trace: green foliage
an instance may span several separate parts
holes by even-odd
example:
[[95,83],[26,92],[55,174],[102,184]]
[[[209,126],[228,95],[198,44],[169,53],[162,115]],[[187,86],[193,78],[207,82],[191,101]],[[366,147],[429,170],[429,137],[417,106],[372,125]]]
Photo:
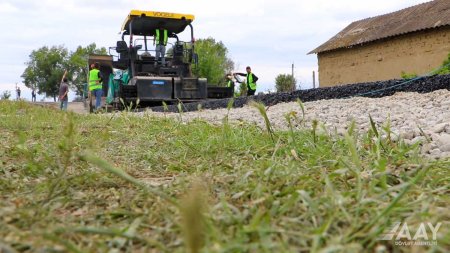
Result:
[[11,96],[11,92],[9,91],[3,91],[3,92],[0,97],[1,100],[9,100]]
[[76,91],[77,95],[82,95],[83,89],[83,84],[86,83],[87,77],[87,59],[89,54],[105,54],[107,53],[105,48],[98,49],[94,43],[85,47],[79,46],[76,51],[70,53],[64,46],[57,46],[49,47],[45,46],[33,51],[30,55],[30,59],[26,64],[27,66],[21,77],[23,78],[26,86],[31,89],[35,88],[39,95],[43,93],[48,97],[52,97],[56,100],[57,95],[58,95],[60,82],[65,70],[69,71],[68,72],[67,78],[72,80],[71,85]]
[[200,77],[204,77],[208,79],[208,83],[213,84],[219,84],[222,82],[223,87],[225,84],[223,81],[225,74],[231,72],[234,68],[234,63],[228,56],[228,50],[224,44],[220,41],[218,42],[210,37],[206,39],[200,39],[195,42],[195,52],[199,57],[198,63],[198,67],[193,69],[194,74]]
[[248,88],[245,82],[241,82],[243,83],[239,83],[239,90],[238,94],[235,95],[237,96],[246,96],[248,89]]
[[54,46],[50,48],[46,46],[36,50],[33,50],[29,57],[31,58],[26,64],[27,66],[21,77],[24,79],[25,86],[31,89],[36,88],[39,95],[40,94],[45,93],[47,97],[53,97],[55,101],[59,91],[59,85],[65,70],[68,69],[68,64],[69,54],[67,49],[62,46]]
[[235,85],[239,84],[238,89],[238,90],[239,91],[235,92],[235,97],[244,96],[246,96],[248,87],[247,86],[246,82],[245,77],[242,77],[238,75],[235,75],[235,79],[236,79]]
[[87,83],[88,70],[87,66],[87,62],[88,56],[92,54],[105,55],[107,54],[107,50],[103,47],[98,49],[96,45],[97,44],[93,43],[85,47],[78,46],[76,50],[72,52],[70,56],[68,66],[69,64],[69,72],[72,77],[72,83],[77,95],[81,96],[83,93],[83,87],[85,83]]
[[[290,252],[389,252],[410,252],[412,248],[395,246],[395,241],[378,241],[381,234],[388,232],[395,222],[404,221],[416,228],[422,222],[438,223],[448,220],[448,193],[450,160],[428,160],[418,155],[418,145],[409,146],[385,137],[390,135],[389,125],[380,128],[369,116],[370,129],[365,133],[357,131],[353,123],[345,136],[321,132],[320,121],[307,128],[308,122],[298,128],[293,120],[290,131],[275,130],[268,121],[265,128],[273,130],[274,135],[266,134],[266,129],[244,122],[215,125],[199,120],[181,124],[166,118],[156,118],[148,114],[137,116],[128,112],[114,114],[109,117],[102,115],[79,115],[33,106],[28,103],[1,100],[0,105],[0,190],[0,251],[11,252]],[[417,252],[447,252],[450,227],[443,225],[437,232],[437,244],[416,247]],[[267,117],[264,106],[256,105],[263,118]]]
[[448,57],[444,62],[443,61],[442,68],[435,73],[433,74],[443,75],[450,74],[450,54],[449,52]]
[[413,79],[419,76],[415,73],[407,73],[403,71],[401,73],[401,78],[403,79],[410,80],[408,79]]
[[296,90],[296,87],[297,81],[292,75],[284,74],[279,74],[276,78],[275,80],[277,92],[288,92]]
[[267,115],[267,111],[264,105],[260,102],[250,101],[249,105],[257,109],[264,120],[267,132],[269,133],[273,142],[274,142],[274,132],[270,121],[268,116]]
[[[441,66],[432,72],[431,71],[431,75],[445,75],[450,74],[450,54],[449,52],[447,59],[443,62]],[[408,80],[411,79],[418,77],[418,75],[414,73],[405,73],[403,70],[401,73],[401,77]]]

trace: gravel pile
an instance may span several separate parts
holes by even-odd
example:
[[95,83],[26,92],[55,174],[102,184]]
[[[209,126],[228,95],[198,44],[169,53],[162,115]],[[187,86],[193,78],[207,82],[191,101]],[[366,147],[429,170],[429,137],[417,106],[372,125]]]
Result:
[[[399,92],[394,95],[377,98],[357,97],[345,99],[333,99],[304,102],[305,112],[305,119],[302,124],[295,123],[297,128],[310,127],[313,120],[318,120],[328,131],[343,134],[353,120],[360,131],[367,131],[370,127],[369,114],[380,128],[390,122],[390,127],[395,136],[402,138],[409,144],[420,143],[423,154],[436,159],[450,157],[450,90],[443,89],[423,94],[412,92]],[[183,121],[191,121],[195,119],[201,119],[216,124],[221,124],[224,117],[228,114],[229,122],[234,123],[241,121],[253,122],[264,129],[264,123],[262,118],[255,108],[245,105],[244,107],[231,109],[228,113],[227,109],[207,110],[183,113],[182,117]],[[299,104],[294,102],[280,103],[268,107],[267,114],[274,128],[279,129],[288,129],[288,124],[284,115],[294,112],[298,118],[302,118],[302,113]],[[179,118],[178,113],[166,113],[147,111],[150,116]],[[450,79],[446,85],[450,85]]]

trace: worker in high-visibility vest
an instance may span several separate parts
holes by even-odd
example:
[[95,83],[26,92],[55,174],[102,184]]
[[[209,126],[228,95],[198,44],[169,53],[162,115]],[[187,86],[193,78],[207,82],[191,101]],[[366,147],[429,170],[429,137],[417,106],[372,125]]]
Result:
[[232,96],[235,96],[235,86],[234,77],[232,73],[228,73],[226,76],[226,87],[230,89],[232,91],[230,91]]
[[156,46],[155,50],[156,52],[155,60],[156,60],[155,64],[156,66],[158,62],[161,57],[161,65],[165,66],[165,57],[166,47],[168,40],[168,32],[166,29],[162,29],[160,28],[155,30],[154,43]]
[[226,86],[226,87],[231,88],[229,87],[233,87],[234,90],[234,86],[235,84],[233,79],[233,75],[230,73],[231,74],[227,74],[226,79],[227,79]]
[[247,96],[251,96],[255,94],[257,86],[256,83],[258,79],[258,77],[252,73],[251,67],[247,66],[246,69],[247,74],[243,73],[234,73],[234,74],[247,77],[245,82],[247,85]]
[[100,68],[99,63],[95,62],[97,63],[91,64],[91,69],[89,73],[89,91],[91,95],[91,96],[95,96],[96,100],[95,106],[95,110],[98,110],[101,106],[101,99],[103,91],[103,87],[102,82],[103,81],[99,68]]

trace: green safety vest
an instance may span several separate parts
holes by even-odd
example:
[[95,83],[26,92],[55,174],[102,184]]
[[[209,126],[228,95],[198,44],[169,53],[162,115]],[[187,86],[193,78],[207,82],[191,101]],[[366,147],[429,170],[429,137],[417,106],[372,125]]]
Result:
[[253,77],[252,73],[248,73],[247,76],[247,83],[248,87],[252,90],[256,90],[256,83],[253,82]]
[[[163,37],[164,35],[163,40],[163,45],[165,46],[167,45],[168,37],[168,33],[166,29],[164,29],[163,32],[164,32]],[[155,31],[156,36],[155,38],[157,46],[158,45],[160,45],[160,29],[156,29],[156,33]]]
[[102,84],[100,83],[99,72],[101,72],[97,69],[91,69],[89,73],[89,91],[100,89],[102,89]]
[[232,81],[230,79],[227,83],[227,87],[231,87]]

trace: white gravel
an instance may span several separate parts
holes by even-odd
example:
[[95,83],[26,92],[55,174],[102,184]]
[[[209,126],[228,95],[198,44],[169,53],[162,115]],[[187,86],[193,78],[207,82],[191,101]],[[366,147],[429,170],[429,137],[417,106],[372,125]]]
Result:
[[[393,96],[378,98],[366,98],[358,97],[349,99],[329,100],[324,100],[304,103],[305,111],[305,119],[304,123],[308,128],[311,124],[312,120],[316,119],[330,131],[336,131],[342,134],[354,119],[360,131],[365,131],[370,128],[369,113],[378,126],[385,126],[390,120],[390,127],[395,136],[400,136],[409,144],[420,142],[422,153],[436,159],[450,157],[450,90],[439,90],[434,92],[425,94],[411,93],[398,93]],[[302,118],[301,108],[297,102],[278,104],[267,109],[267,114],[274,128],[279,129],[287,129],[288,125],[285,115],[295,111],[298,118]],[[250,106],[246,106],[242,108],[230,109],[229,114],[229,123],[242,121],[254,122],[264,128],[264,120],[256,109]],[[190,121],[196,119],[201,119],[216,124],[221,124],[228,111],[223,109],[183,113],[182,117],[183,121]],[[149,116],[180,118],[178,114],[172,113],[167,114],[148,111]]]

